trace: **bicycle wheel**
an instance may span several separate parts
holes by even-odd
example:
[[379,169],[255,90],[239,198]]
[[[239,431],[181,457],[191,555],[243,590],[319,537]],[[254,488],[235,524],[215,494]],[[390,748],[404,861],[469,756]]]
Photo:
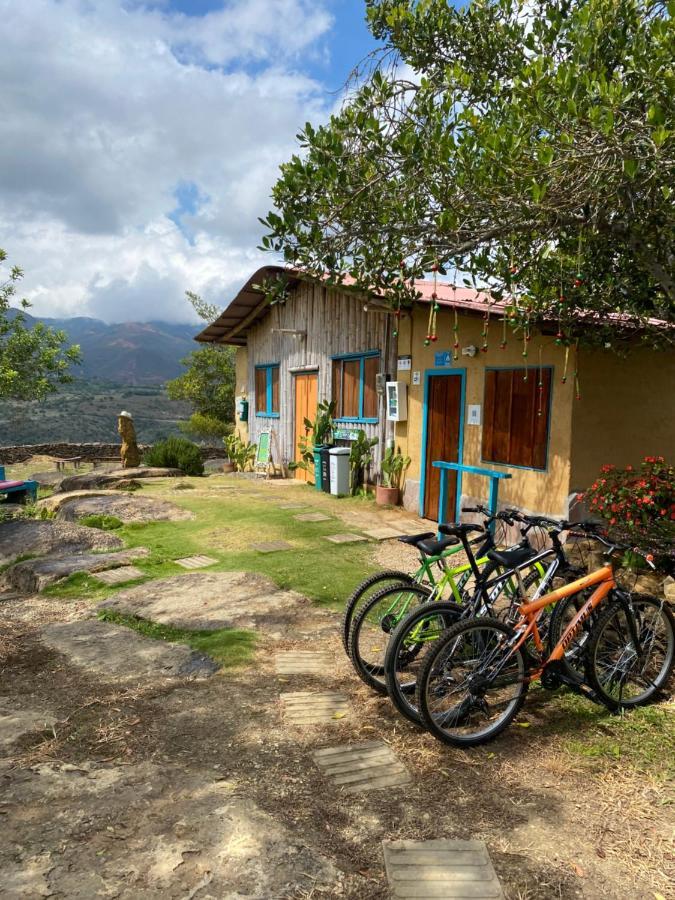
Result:
[[599,619],[589,638],[586,671],[589,684],[603,702],[611,709],[628,708],[645,704],[655,697],[666,682],[673,669],[675,653],[675,619],[665,601],[646,595],[632,594],[630,603],[641,650],[639,654],[633,640],[626,606],[620,602],[613,603]]
[[[594,611],[582,625],[577,634],[567,646],[563,657],[560,661],[560,671],[567,678],[578,683],[583,683],[585,676],[585,658],[588,642],[592,628],[597,622],[597,615]],[[549,619],[548,638],[549,654],[554,649],[573,620],[588,598],[593,589],[587,589],[586,591],[563,599],[556,604]]]
[[382,694],[387,693],[384,677],[384,659],[390,635],[405,616],[414,608],[429,601],[431,590],[423,585],[402,586],[387,588],[377,593],[357,614],[354,620],[350,640],[350,658],[359,677],[374,690]]
[[349,657],[349,641],[353,619],[356,611],[364,605],[375,593],[383,589],[388,583],[391,587],[396,584],[411,584],[415,582],[413,576],[405,572],[394,570],[386,570],[368,577],[357,586],[347,601],[341,624],[341,632],[342,640],[345,651]]
[[416,609],[404,618],[393,633],[387,647],[384,664],[384,673],[387,692],[394,705],[401,714],[416,724],[421,725],[422,721],[417,708],[415,694],[418,673],[425,657],[436,640],[452,625],[457,621],[465,610],[462,606],[450,601],[431,601]]
[[521,649],[513,650],[509,644],[515,633],[511,627],[494,618],[478,618],[460,622],[453,626],[433,645],[420,670],[417,683],[416,702],[424,724],[435,737],[444,743],[462,747],[478,745],[493,739],[510,724],[522,706],[528,689],[526,659]]

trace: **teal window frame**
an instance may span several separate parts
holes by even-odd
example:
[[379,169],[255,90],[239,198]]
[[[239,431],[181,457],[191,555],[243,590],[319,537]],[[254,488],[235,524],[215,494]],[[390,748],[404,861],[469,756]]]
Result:
[[334,422],[341,423],[376,424],[379,422],[379,417],[363,417],[364,403],[365,369],[365,360],[368,358],[381,358],[381,350],[368,350],[357,353],[350,353],[331,356],[331,362],[340,361],[347,361],[360,360],[359,387],[359,412],[358,416],[344,417],[335,417]]
[[[272,399],[273,395],[272,382],[272,369],[280,370],[280,363],[255,364],[255,370],[265,370],[266,374],[265,378],[266,382],[266,396],[265,411],[256,411],[256,417],[265,418],[280,418],[280,411],[276,412],[272,411]],[[281,391],[279,391],[279,401],[281,404]]]

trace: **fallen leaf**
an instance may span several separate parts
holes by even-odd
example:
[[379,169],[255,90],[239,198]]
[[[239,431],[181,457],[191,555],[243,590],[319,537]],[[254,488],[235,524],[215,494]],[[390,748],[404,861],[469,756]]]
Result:
[[576,864],[572,864],[573,871],[574,871],[577,876],[581,878],[585,877],[585,872],[583,868]]
[[529,722],[519,722],[515,724],[523,728],[527,728],[531,727],[531,723]]
[[333,720],[334,719],[341,719],[345,717],[346,717],[347,713],[345,712],[337,712],[332,715]]
[[596,850],[597,855],[601,858],[606,858],[606,853],[602,847],[597,847]]
[[666,900],[665,896],[660,893],[656,892],[655,891],[653,897],[654,895],[655,900]]

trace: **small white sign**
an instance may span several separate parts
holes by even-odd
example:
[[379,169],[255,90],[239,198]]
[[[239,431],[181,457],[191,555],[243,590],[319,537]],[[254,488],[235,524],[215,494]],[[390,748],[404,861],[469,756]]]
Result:
[[421,382],[421,375],[420,371],[413,371],[412,376],[412,384],[415,385],[419,385]]
[[397,360],[397,371],[406,371],[411,370],[412,355],[405,355],[403,356],[399,356]]
[[467,423],[471,425],[481,425],[481,405],[469,405],[468,410]]

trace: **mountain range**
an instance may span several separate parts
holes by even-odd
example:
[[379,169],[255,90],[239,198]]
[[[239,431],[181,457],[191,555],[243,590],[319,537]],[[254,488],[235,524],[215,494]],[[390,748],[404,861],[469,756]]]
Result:
[[77,317],[60,319],[37,317],[26,314],[27,323],[40,322],[67,333],[69,342],[80,345],[82,353],[82,365],[73,367],[72,373],[77,379],[102,381],[134,386],[159,385],[179,375],[183,369],[181,360],[199,347],[192,338],[200,331],[200,324],[177,324],[158,321],[143,323],[131,322],[108,324],[95,318]]

